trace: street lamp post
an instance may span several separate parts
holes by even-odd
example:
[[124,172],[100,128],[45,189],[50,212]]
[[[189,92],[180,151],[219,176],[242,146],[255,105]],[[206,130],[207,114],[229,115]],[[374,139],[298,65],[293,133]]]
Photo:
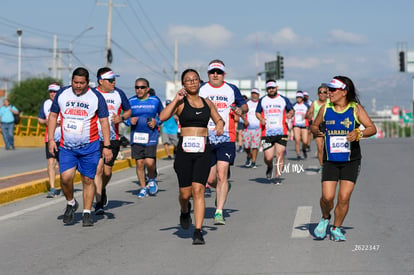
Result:
[[17,30],[18,40],[18,85],[20,85],[21,79],[21,38],[23,31],[20,29]]
[[85,29],[80,33],[73,39],[69,42],[69,82],[70,82],[72,71],[72,59],[73,51],[72,53],[73,47],[73,42],[74,42],[79,39],[88,31],[92,30],[94,28],[93,26],[89,26],[89,27]]

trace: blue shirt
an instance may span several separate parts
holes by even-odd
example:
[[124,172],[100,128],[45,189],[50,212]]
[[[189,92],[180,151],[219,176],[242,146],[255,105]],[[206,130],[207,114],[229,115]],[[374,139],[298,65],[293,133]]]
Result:
[[1,123],[14,123],[14,116],[12,112],[11,113],[10,108],[14,110],[14,111],[18,111],[18,110],[15,106],[9,105],[8,107],[4,106],[0,107],[0,111]]
[[129,100],[131,107],[132,112],[131,117],[138,117],[138,121],[135,125],[131,125],[129,118],[125,124],[131,126],[131,130],[130,139],[131,144],[137,144],[145,146],[152,146],[158,144],[158,138],[159,134],[158,127],[152,129],[147,125],[148,119],[152,118],[156,119],[158,125],[162,124],[158,118],[160,113],[163,109],[162,103],[158,97],[154,96],[149,96],[148,98],[141,100],[136,96],[132,96]]
[[163,133],[168,134],[177,134],[178,132],[178,124],[173,115],[171,118],[164,122],[163,123],[163,127],[162,129]]

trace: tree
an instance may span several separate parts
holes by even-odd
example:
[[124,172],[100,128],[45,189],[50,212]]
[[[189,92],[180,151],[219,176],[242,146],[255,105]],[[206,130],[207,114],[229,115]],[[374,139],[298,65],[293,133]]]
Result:
[[20,82],[20,85],[14,85],[8,97],[10,104],[16,106],[19,110],[21,114],[37,116],[39,112],[41,105],[44,100],[49,98],[48,89],[48,85],[53,82],[61,83],[62,82],[50,77],[44,78],[31,78]]

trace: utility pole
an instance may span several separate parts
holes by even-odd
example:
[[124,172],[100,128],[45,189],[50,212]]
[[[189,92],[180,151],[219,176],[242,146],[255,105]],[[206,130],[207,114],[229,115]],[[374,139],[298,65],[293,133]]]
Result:
[[174,84],[176,89],[177,89],[178,83],[178,41],[179,40],[175,39],[175,43],[174,56]]
[[112,10],[114,6],[117,7],[125,7],[125,5],[114,5],[112,0],[108,0],[108,3],[97,3],[97,5],[108,5],[108,17],[107,30],[106,49],[106,65],[108,68],[111,64],[113,60],[113,57],[111,47],[111,36],[112,16]]
[[56,71],[57,65],[56,66],[57,58],[57,35],[54,35],[53,40],[53,57],[52,68],[53,78],[56,79],[57,73],[57,69]]
[[21,77],[21,38],[23,31],[20,29],[17,30],[18,40],[18,84],[20,87]]

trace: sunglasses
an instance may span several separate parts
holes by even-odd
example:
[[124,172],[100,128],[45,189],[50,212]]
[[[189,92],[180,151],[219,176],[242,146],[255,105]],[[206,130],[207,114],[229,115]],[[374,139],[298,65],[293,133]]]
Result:
[[136,90],[141,89],[145,89],[148,87],[146,86],[135,86],[135,89],[138,89]]
[[214,69],[208,72],[210,74],[215,74],[215,73],[219,75],[223,75],[225,73],[221,70],[217,69]]
[[57,91],[49,90],[49,93],[57,93]]
[[322,91],[324,92],[318,91],[318,94],[327,94],[327,91]]
[[340,89],[338,88],[328,88],[329,90],[329,92],[335,92]]
[[104,79],[111,83],[115,82],[117,80],[114,78],[110,79]]

